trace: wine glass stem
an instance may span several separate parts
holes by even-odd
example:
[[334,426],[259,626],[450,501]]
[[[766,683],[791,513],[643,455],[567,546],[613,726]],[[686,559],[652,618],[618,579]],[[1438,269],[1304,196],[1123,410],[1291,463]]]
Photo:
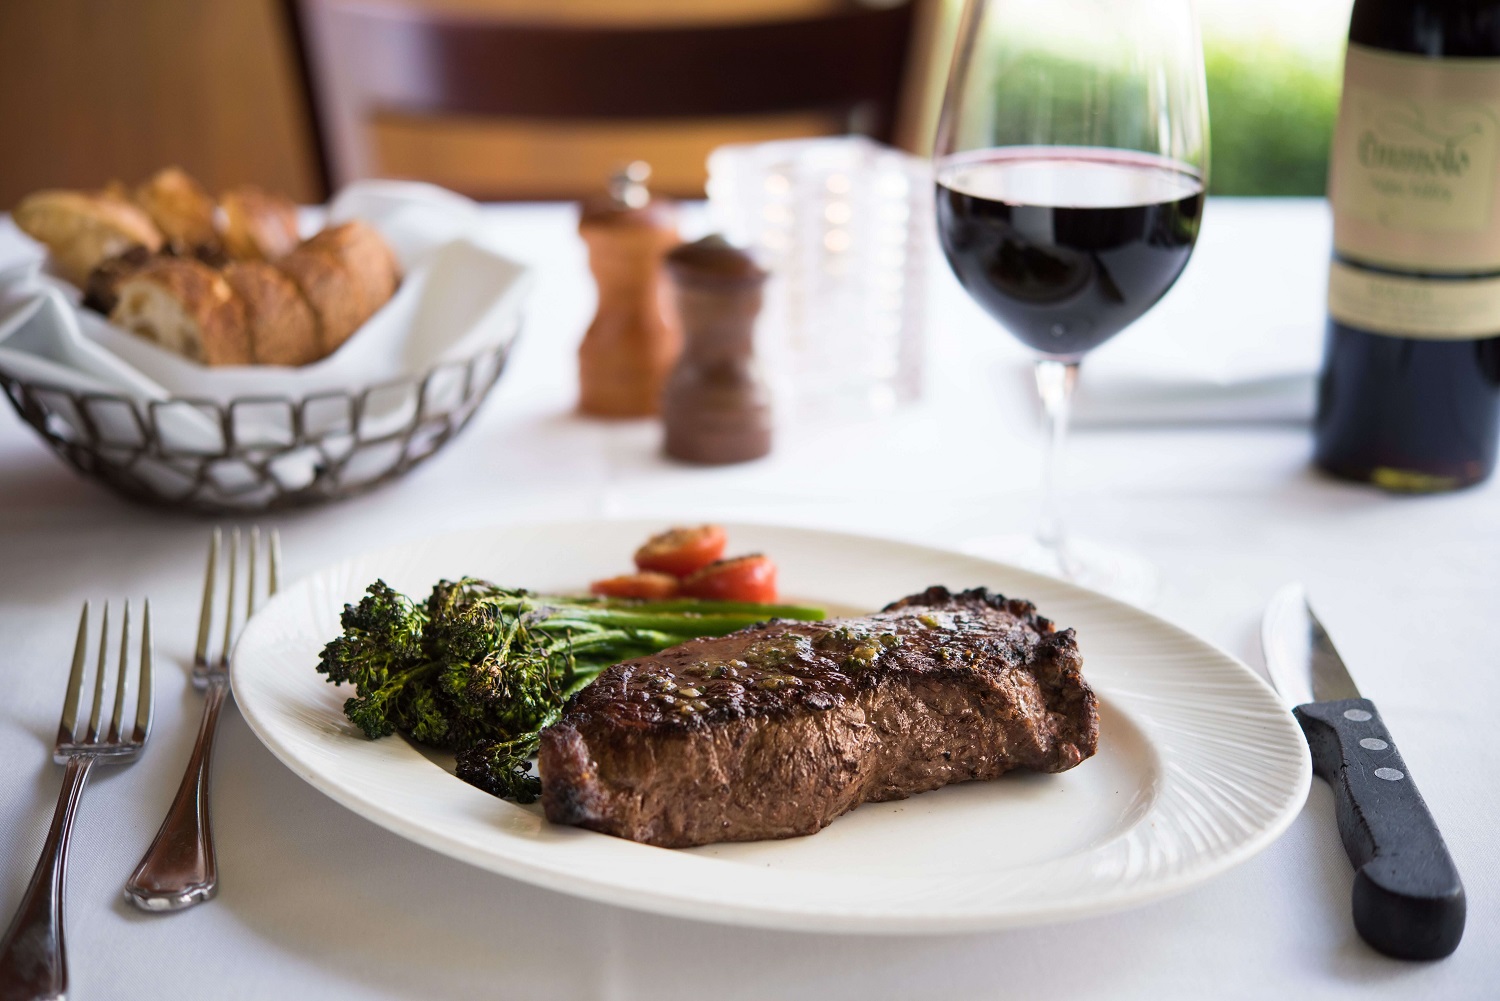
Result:
[[1061,507],[1061,491],[1060,486],[1062,453],[1067,432],[1079,366],[1077,361],[1042,359],[1035,362],[1035,378],[1048,425],[1043,469],[1041,514],[1037,528],[1037,539],[1043,546],[1057,554],[1060,562],[1065,539]]

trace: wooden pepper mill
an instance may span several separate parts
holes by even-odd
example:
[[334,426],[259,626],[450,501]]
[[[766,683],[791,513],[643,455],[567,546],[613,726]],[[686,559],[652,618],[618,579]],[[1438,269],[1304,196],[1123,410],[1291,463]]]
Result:
[[681,350],[682,338],[674,319],[663,308],[661,264],[664,253],[680,240],[671,203],[651,197],[645,183],[651,172],[647,164],[635,161],[614,177],[608,197],[584,203],[579,230],[589,249],[590,265],[598,284],[599,301],[595,317],[580,348],[580,410],[600,417],[637,417],[658,414],[664,382]]
[[714,235],[694,243],[678,246],[666,257],[667,271],[673,281],[677,310],[685,336],[685,348],[667,383],[663,399],[666,454],[680,460],[706,464],[725,464],[747,461],[767,455],[771,446],[770,392],[753,356],[753,327],[761,306],[766,273],[749,255]]

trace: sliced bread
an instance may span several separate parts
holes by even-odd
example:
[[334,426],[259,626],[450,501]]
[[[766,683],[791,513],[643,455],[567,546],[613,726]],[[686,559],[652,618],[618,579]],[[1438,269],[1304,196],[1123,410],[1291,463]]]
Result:
[[278,267],[294,281],[306,297],[318,319],[321,355],[332,354],[372,315],[391,298],[399,279],[395,260],[381,236],[369,225],[357,220],[322,230],[278,262]]
[[13,212],[13,218],[19,228],[48,247],[54,266],[63,278],[82,288],[95,267],[135,246],[143,246],[153,252],[162,248],[162,233],[143,210],[127,201],[102,193],[59,190],[48,190],[35,193],[23,199]]
[[216,246],[219,242],[214,223],[215,203],[194,178],[178,167],[168,167],[157,173],[133,192],[133,201],[147,213],[170,245],[180,254],[189,254],[202,247]]
[[256,364],[299,366],[318,360],[321,356],[317,321],[311,308],[294,281],[275,267],[262,261],[235,261],[223,271],[223,277],[245,306]]
[[226,250],[233,259],[275,261],[294,249],[300,241],[296,205],[285,197],[267,192],[255,186],[246,185],[224,192],[220,200],[223,226],[221,236]]
[[210,366],[251,364],[255,362],[246,307],[219,271],[191,258],[157,257],[121,281],[116,288],[117,302],[110,316],[111,322],[188,358]]

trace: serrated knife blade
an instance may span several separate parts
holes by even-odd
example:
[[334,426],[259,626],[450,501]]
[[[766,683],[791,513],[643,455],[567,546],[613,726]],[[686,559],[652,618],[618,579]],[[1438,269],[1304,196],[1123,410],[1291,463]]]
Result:
[[1262,622],[1262,645],[1268,671],[1274,686],[1290,707],[1312,702],[1361,698],[1360,693],[1325,629],[1312,610],[1302,584],[1291,583],[1278,590],[1268,604]]

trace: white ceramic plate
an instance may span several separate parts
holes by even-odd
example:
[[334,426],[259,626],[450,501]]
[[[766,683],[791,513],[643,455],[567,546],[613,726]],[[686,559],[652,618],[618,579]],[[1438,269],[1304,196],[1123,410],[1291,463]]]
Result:
[[981,585],[1034,600],[1043,614],[1077,630],[1087,677],[1102,699],[1099,754],[1071,771],[1053,776],[1013,774],[995,781],[953,786],[899,802],[865,805],[809,838],[666,850],[546,822],[538,808],[497,800],[447,773],[443,756],[427,754],[399,737],[367,741],[345,719],[340,708],[348,693],[313,671],[321,645],[339,632],[338,614],[376,578],[423,597],[437,579],[470,574],[540,590],[572,590],[628,566],[631,551],[660,524],[630,521],[500,526],[450,535],[361,557],[318,572],[282,592],[247,625],[233,657],[233,687],[243,714],[262,741],[287,766],[344,806],[420,844],[492,871],[567,893],[682,917],[812,931],[909,933],[988,929],[1080,917],[1140,904],[1191,887],[1254,855],[1285,830],[1305,800],[1312,770],[1302,734],[1268,686],[1240,661],[1159,618],[1069,585],[975,557],[865,537],[769,526],[728,525],[732,550],[768,552],[779,562],[783,594],[840,608],[870,610],[935,583],[957,588]]

